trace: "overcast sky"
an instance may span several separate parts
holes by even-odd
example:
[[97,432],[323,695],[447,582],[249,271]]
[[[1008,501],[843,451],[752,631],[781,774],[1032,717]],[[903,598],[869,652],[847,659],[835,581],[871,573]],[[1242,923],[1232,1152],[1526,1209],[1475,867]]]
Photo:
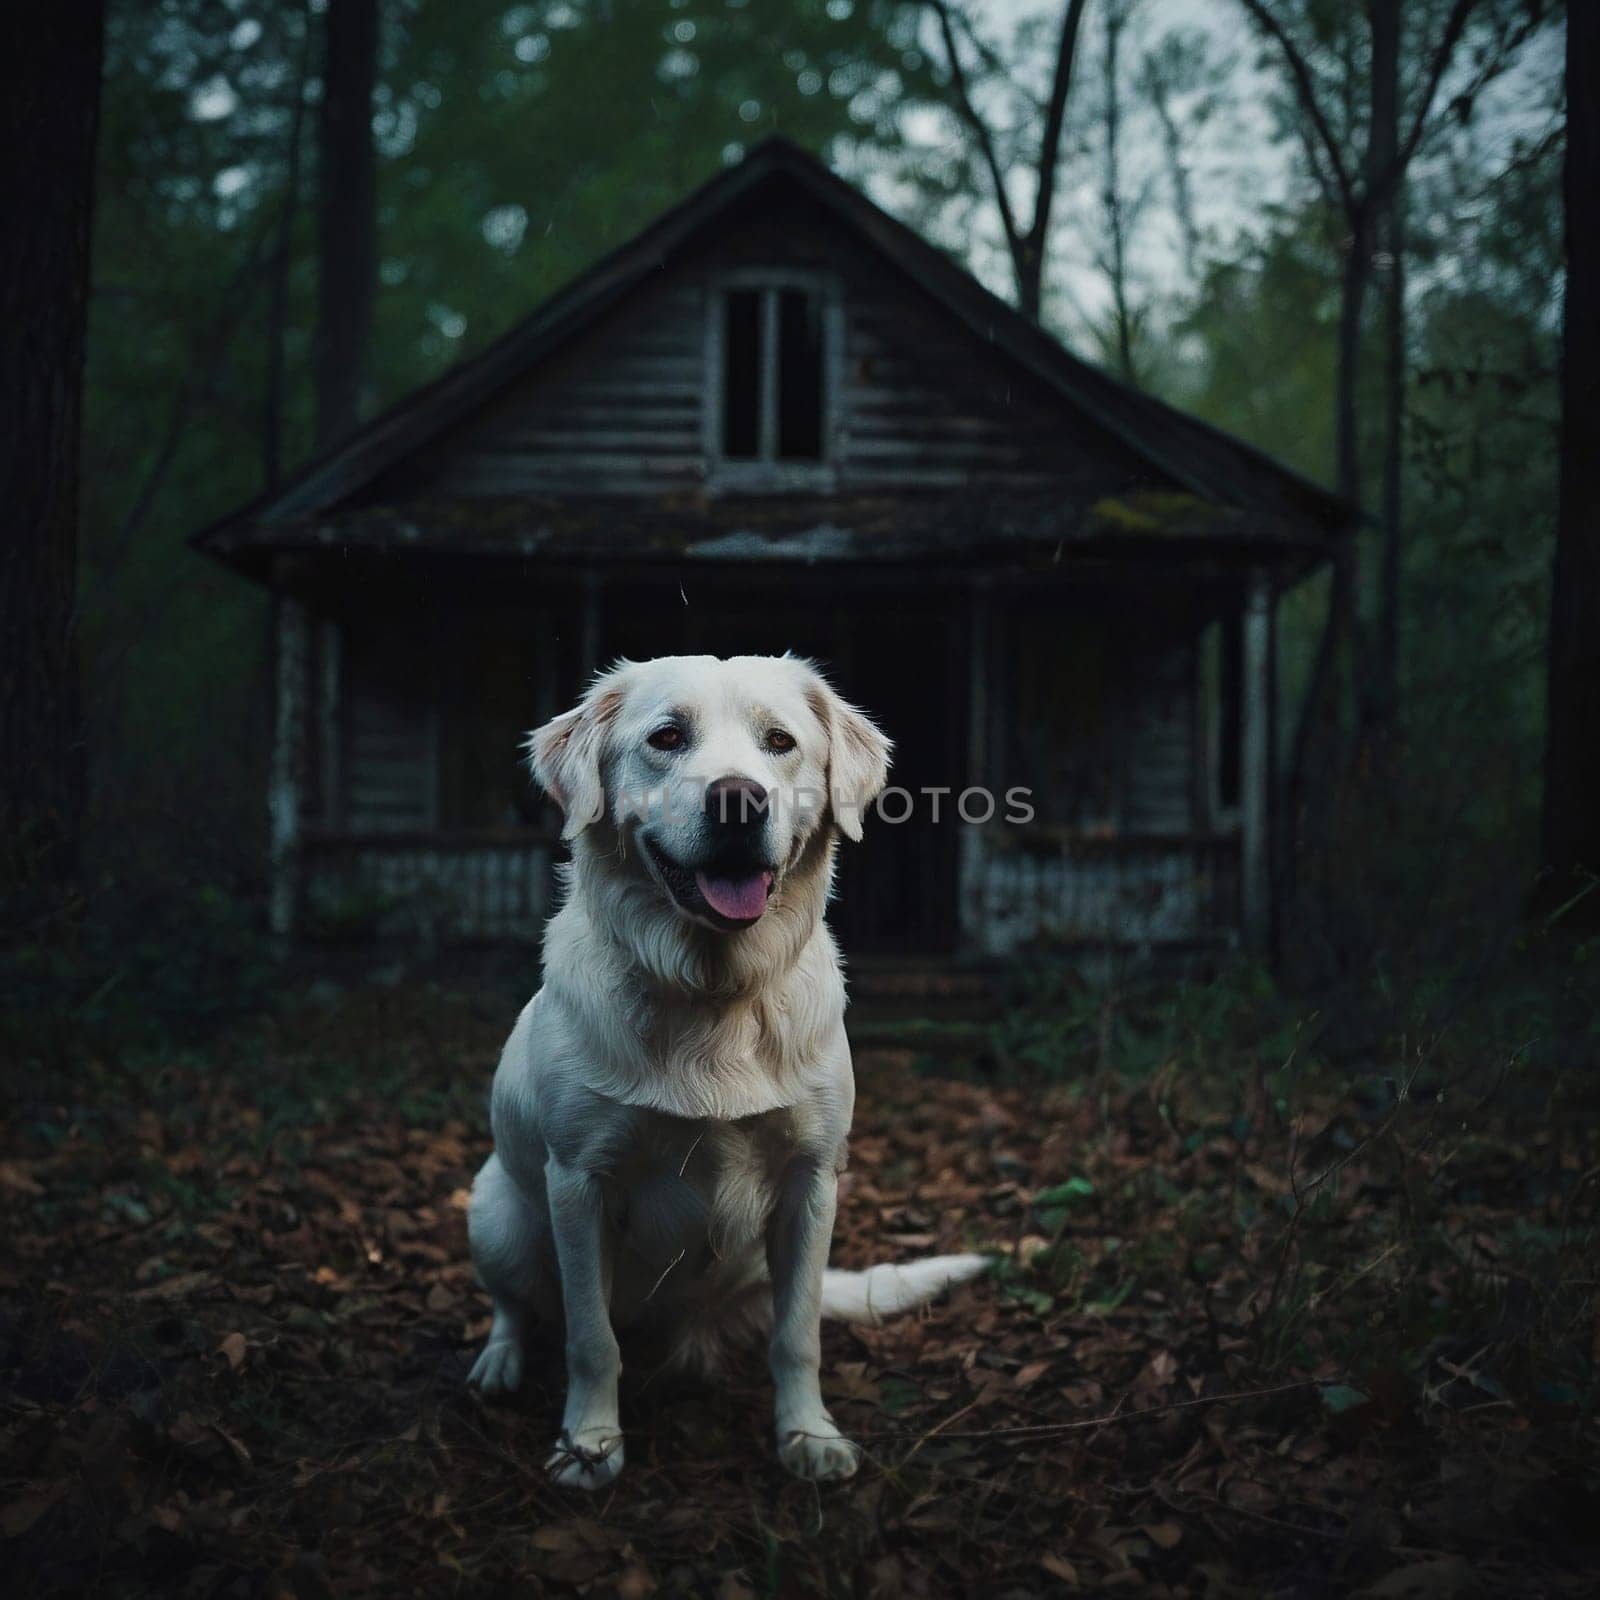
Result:
[[[1197,220],[1212,249],[1227,254],[1240,233],[1255,228],[1263,208],[1287,197],[1297,180],[1299,155],[1289,143],[1275,139],[1268,97],[1279,89],[1276,74],[1257,65],[1263,51],[1238,0],[1139,0],[1123,41],[1123,76],[1131,75],[1144,51],[1170,31],[1192,32],[1205,40],[1208,56],[1229,80],[1214,115],[1190,135],[1185,151]],[[1130,91],[1124,97],[1122,193],[1146,196],[1132,235],[1132,277],[1145,293],[1165,294],[1184,287],[1181,243],[1158,125],[1148,105]],[[1104,246],[1098,158],[1090,156],[1064,162],[1059,179],[1052,277],[1059,288],[1054,314],[1069,336],[1109,310],[1107,275],[1096,258]],[[1559,29],[1548,29],[1539,44],[1480,103],[1471,136],[1487,176],[1503,164],[1517,136],[1535,137],[1549,126],[1552,89],[1561,71]],[[1048,72],[1063,0],[971,0],[969,8],[986,37],[1009,58],[1017,25],[1032,17],[1045,23],[1044,36],[1032,52],[1036,73]],[[997,214],[990,204],[969,247],[972,266],[995,292],[1010,296],[1011,280]],[[1074,71],[1075,99],[1097,102],[1104,41],[1100,6],[1092,1],[1086,12]],[[930,145],[963,137],[951,119],[917,112],[907,125],[914,139]],[[896,198],[881,175],[858,174],[892,208]],[[1024,217],[1031,214],[1032,186],[1023,180],[1016,191]],[[943,58],[931,24],[926,36],[931,54]]]

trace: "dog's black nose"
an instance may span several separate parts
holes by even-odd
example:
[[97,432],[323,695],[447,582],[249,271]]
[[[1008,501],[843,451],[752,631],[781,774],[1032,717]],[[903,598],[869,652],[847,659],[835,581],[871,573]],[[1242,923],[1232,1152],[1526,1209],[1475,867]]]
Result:
[[705,812],[714,823],[732,826],[753,826],[763,821],[766,815],[768,800],[768,791],[755,779],[740,777],[722,777],[709,784],[705,793]]

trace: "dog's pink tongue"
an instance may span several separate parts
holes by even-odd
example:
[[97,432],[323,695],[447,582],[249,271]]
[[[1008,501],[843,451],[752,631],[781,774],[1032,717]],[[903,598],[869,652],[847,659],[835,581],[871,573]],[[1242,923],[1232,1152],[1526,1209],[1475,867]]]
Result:
[[731,921],[753,921],[763,915],[773,880],[773,873],[764,871],[747,877],[728,878],[708,876],[704,871],[696,871],[696,886],[712,909]]

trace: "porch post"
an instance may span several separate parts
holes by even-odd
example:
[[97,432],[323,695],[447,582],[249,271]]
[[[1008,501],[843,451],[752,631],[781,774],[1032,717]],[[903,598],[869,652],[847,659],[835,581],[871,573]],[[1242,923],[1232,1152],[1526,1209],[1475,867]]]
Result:
[[342,781],[341,762],[342,636],[340,624],[332,618],[323,618],[318,625],[318,641],[320,649],[320,691],[319,724],[322,801],[322,825],[337,828],[342,821]]
[[1272,592],[1268,573],[1257,568],[1249,576],[1243,622],[1241,768],[1242,855],[1241,880],[1246,947],[1262,955],[1270,949],[1272,921],[1272,889],[1270,823],[1273,780],[1271,750],[1271,695],[1275,672]]
[[301,789],[306,718],[309,623],[304,606],[281,590],[274,595],[275,667],[275,726],[269,785],[269,929],[277,937],[285,940],[293,933],[298,892]]
[[[967,593],[968,627],[967,735],[965,781],[960,787],[988,784],[991,780],[989,738],[991,656],[993,625],[993,596],[991,579],[982,575],[973,581]],[[986,932],[984,881],[987,855],[986,842],[979,826],[966,824],[952,811],[952,825],[959,827],[958,844],[959,899],[958,924],[964,953],[979,953],[983,949]]]
[[1281,696],[1279,640],[1279,618],[1275,592],[1269,588],[1267,648],[1269,656],[1267,702],[1267,736],[1268,800],[1267,813],[1269,900],[1266,936],[1268,952],[1275,958],[1278,950],[1283,911],[1281,902],[1290,881],[1284,859],[1289,835],[1286,823],[1287,809],[1280,751],[1280,702]]

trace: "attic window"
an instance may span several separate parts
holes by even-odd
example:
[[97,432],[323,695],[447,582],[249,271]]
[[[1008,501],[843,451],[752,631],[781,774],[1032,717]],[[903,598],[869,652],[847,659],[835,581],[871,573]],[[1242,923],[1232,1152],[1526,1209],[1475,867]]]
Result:
[[756,284],[739,283],[721,290],[714,346],[719,358],[713,450],[723,463],[737,467],[820,466],[827,458],[828,407],[827,304],[819,285],[782,281]]

